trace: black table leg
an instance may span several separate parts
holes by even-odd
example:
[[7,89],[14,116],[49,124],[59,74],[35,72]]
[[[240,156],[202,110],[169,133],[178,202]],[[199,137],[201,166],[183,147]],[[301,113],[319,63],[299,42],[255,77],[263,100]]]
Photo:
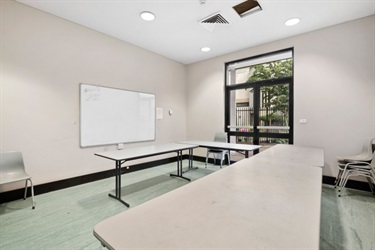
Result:
[[183,176],[182,173],[183,175],[182,166],[182,150],[178,150],[180,151],[177,151],[177,174],[171,174],[169,175],[173,177],[177,177],[190,181],[192,181],[188,178]]
[[122,162],[120,161],[116,161],[115,178],[115,195],[111,194],[112,193],[108,194],[109,196],[110,197],[115,199],[119,201],[125,205],[125,206],[130,207],[130,205],[123,200],[121,198],[121,166]]
[[182,173],[185,173],[189,171],[194,169],[198,169],[198,167],[193,167],[193,148],[190,148],[189,151],[189,158],[188,169]]

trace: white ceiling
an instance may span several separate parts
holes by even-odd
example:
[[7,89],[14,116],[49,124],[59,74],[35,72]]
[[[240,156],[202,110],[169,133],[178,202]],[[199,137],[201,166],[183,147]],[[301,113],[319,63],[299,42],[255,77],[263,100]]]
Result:
[[[264,10],[242,18],[231,7],[246,0],[206,0],[206,4],[200,4],[200,0],[17,0],[17,1],[119,39],[185,64],[189,64],[250,47],[352,20],[371,15],[375,13],[375,0],[258,0]],[[204,18],[219,12],[230,24],[216,24],[211,31],[198,22]],[[139,14],[143,11],[151,11],[156,15],[156,19],[150,23],[139,18]],[[292,17],[301,17],[301,22],[295,26],[289,27],[285,26],[283,22]],[[201,53],[200,48],[205,46],[211,47],[211,52]]]

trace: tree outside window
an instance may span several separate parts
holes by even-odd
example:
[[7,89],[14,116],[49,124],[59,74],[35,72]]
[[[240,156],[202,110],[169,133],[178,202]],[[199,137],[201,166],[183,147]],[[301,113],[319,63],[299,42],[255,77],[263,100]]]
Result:
[[[288,103],[289,95],[289,88],[287,84],[277,84],[279,85],[263,86],[261,89],[261,98],[262,96],[261,105],[262,111],[259,119],[262,121],[263,125],[272,126],[288,126],[289,102]],[[268,63],[255,65],[250,67],[251,76],[248,78],[247,83],[257,82],[267,80],[284,78],[292,76],[292,62],[291,58],[286,60],[282,60],[270,62]]]

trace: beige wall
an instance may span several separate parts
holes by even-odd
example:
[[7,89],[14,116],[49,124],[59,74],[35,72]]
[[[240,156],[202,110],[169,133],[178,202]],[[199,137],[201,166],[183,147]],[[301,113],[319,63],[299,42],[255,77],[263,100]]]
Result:
[[[359,153],[365,139],[375,136],[375,81],[374,76],[375,38],[375,15],[368,17],[278,41],[247,49],[187,66],[188,102],[188,139],[196,139],[209,140],[213,138],[215,131],[222,131],[224,127],[224,63],[235,60],[287,48],[294,47],[294,60],[295,64],[294,73],[294,145],[321,147],[325,149],[325,162],[324,175],[335,176],[337,172],[335,164],[335,156]],[[308,123],[303,125],[298,122],[303,118],[307,119]],[[203,155],[204,151],[199,151]]]
[[[23,152],[28,172],[32,175],[35,184],[39,184],[114,168],[114,163],[94,156],[94,152],[115,149],[115,145],[89,148],[79,148],[79,83],[86,83],[146,92],[156,93],[156,106],[164,108],[164,119],[156,122],[156,142],[134,143],[125,146],[135,146],[167,142],[186,139],[186,66],[137,47],[13,1],[1,1],[1,151],[18,150]],[[12,186],[2,186],[0,191],[14,188]],[[167,114],[168,108],[173,110],[173,117]]]

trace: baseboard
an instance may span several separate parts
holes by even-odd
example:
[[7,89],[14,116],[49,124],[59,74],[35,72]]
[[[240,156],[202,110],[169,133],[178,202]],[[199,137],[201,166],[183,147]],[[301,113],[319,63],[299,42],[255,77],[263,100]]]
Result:
[[[34,195],[38,195],[50,192],[83,184],[96,181],[114,176],[114,170],[108,170],[100,172],[71,178],[48,183],[37,185],[34,186]],[[123,174],[137,171],[170,163],[176,162],[176,157],[167,158],[150,162],[142,163],[134,165],[130,165],[130,168],[125,167],[121,169]],[[23,199],[24,192],[24,188],[20,188],[22,189],[18,189],[0,193],[0,204],[20,199]],[[29,187],[28,190],[27,197],[31,196],[31,191]],[[182,157],[188,160],[188,154]]]
[[[371,192],[370,186],[369,186],[368,182],[365,182],[353,180],[348,180],[346,186],[344,187],[358,190]],[[323,176],[323,184],[334,185],[335,177],[327,176]]]
[[[200,156],[193,156],[193,160],[195,161],[204,162],[206,161],[206,157]],[[214,164],[214,159],[213,158],[209,158],[208,161],[208,163],[213,164]],[[227,157],[223,163],[224,164],[228,164],[228,160]],[[236,162],[231,160],[231,164],[235,163]],[[218,159],[217,162],[215,164],[218,164],[219,163]]]
[[[114,176],[114,170],[107,170],[100,172],[71,178],[43,184],[37,185],[34,186],[34,195],[39,195],[45,193],[75,186],[87,183],[96,181]],[[125,167],[121,169],[123,174],[124,174],[162,165],[174,162],[176,162],[176,157],[172,157],[168,158],[134,165],[131,165],[130,168]],[[24,194],[24,188],[0,193],[0,204],[20,199],[22,199]],[[370,188],[367,182],[364,182],[352,180],[348,180],[346,187],[359,190],[371,192]],[[334,185],[335,177],[327,176],[323,176],[323,184]],[[205,162],[207,158],[200,156],[193,156],[193,161]],[[211,164],[215,163],[212,158],[207,161]],[[188,155],[183,155],[183,159],[188,159]],[[27,196],[29,197],[31,195],[29,187]],[[231,163],[235,163],[232,160]]]

